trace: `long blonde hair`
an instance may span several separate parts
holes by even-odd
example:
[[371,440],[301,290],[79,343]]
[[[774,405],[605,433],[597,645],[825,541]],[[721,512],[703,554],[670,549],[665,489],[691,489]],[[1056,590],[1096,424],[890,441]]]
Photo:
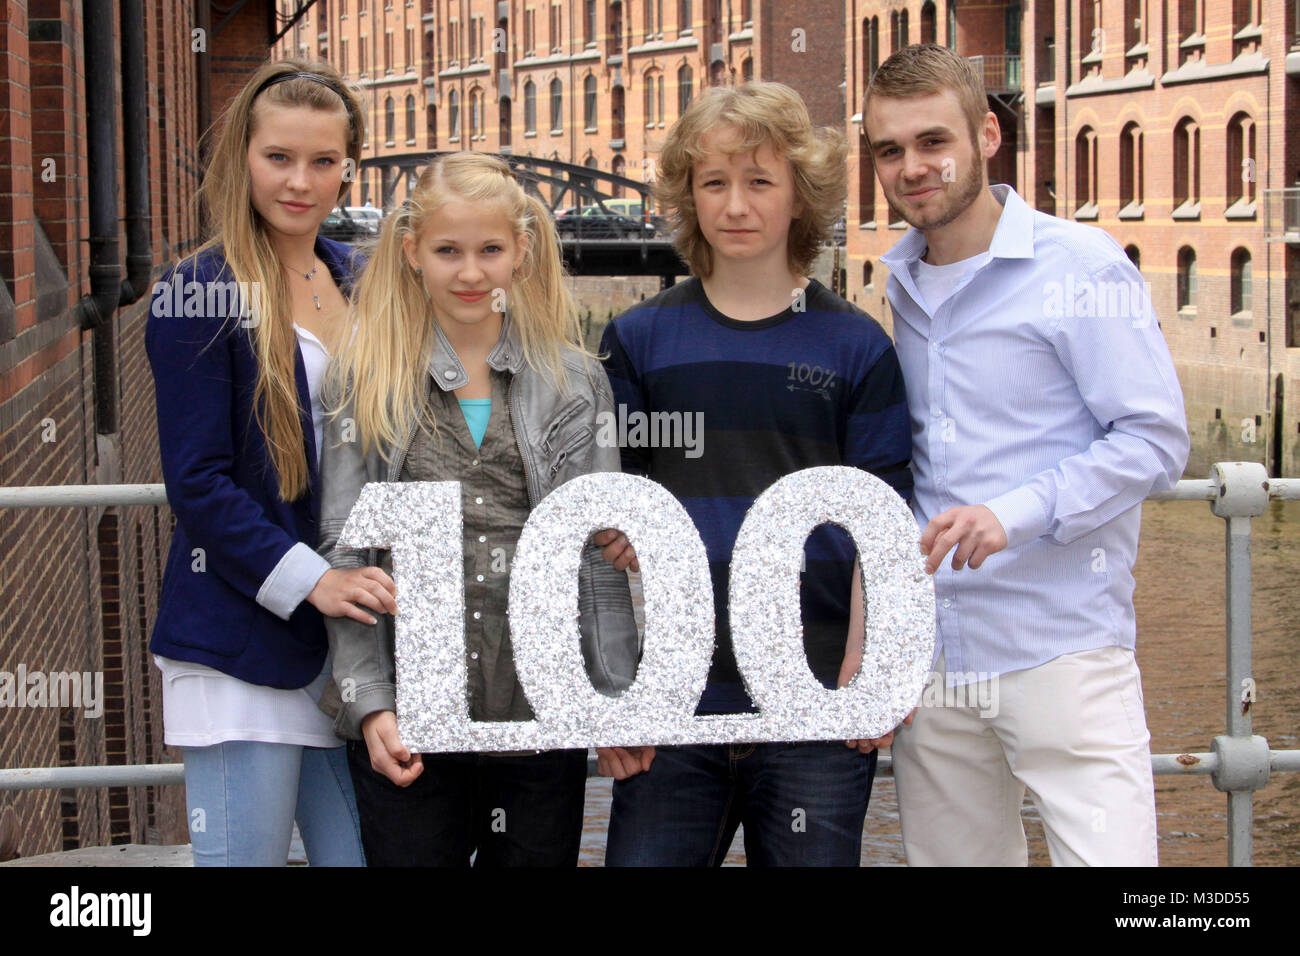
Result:
[[568,381],[562,367],[565,348],[582,351],[580,318],[566,282],[559,240],[548,208],[538,197],[526,194],[502,159],[488,154],[464,151],[436,158],[422,173],[406,201],[386,218],[377,244],[358,285],[354,301],[356,326],[330,366],[328,394],[339,396],[339,405],[329,410],[338,415],[348,395],[364,453],[375,443],[388,454],[419,420],[426,393],[427,362],[436,324],[426,289],[404,256],[404,238],[419,239],[433,212],[450,200],[492,204],[503,212],[517,236],[526,239],[526,252],[505,303],[528,365],[548,377],[562,391]]
[[[250,138],[257,119],[254,102],[335,112],[342,106],[348,117],[347,154],[354,169],[360,161],[365,125],[363,102],[330,64],[287,59],[265,64],[257,70],[225,111],[198,198],[211,221],[212,235],[194,254],[219,246],[238,288],[248,291],[253,301],[243,304],[256,319],[247,323],[258,363],[254,405],[257,424],[264,434],[271,463],[277,473],[281,500],[292,501],[302,496],[309,488],[309,475],[295,374],[295,336],[290,319],[292,301],[282,268],[251,198],[251,177],[247,158]],[[329,85],[302,77],[280,81],[260,91],[263,83],[279,74],[310,73],[329,81]],[[346,175],[338,199],[351,187]]]

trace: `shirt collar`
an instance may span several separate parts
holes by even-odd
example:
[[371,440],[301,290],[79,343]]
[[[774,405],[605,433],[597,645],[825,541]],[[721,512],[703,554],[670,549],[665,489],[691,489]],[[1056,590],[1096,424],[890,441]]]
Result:
[[[988,187],[1004,207],[988,250],[992,258],[1033,258],[1033,211],[1010,185],[996,184]],[[921,257],[928,247],[923,233],[913,226],[880,260],[893,273],[910,271],[910,264]]]
[[[469,376],[440,326],[433,319],[434,336],[427,365],[429,373],[443,391],[450,391],[468,384]],[[517,374],[523,367],[523,352],[509,310],[503,314],[501,331],[497,343],[487,357],[487,364],[495,370]]]

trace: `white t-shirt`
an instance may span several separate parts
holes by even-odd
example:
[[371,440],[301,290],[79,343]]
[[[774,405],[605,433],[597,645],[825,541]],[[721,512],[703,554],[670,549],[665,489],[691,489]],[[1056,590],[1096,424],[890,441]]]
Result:
[[917,286],[924,300],[920,305],[933,315],[964,282],[989,260],[988,251],[947,265],[931,265],[920,259],[915,260],[913,275]]
[[[154,655],[154,660],[163,674],[164,743],[171,746],[205,747],[232,740],[254,741],[316,747],[338,747],[344,743],[334,734],[332,720],[316,705],[330,677],[332,661],[328,654],[322,671],[306,688],[287,690],[248,683],[210,667]],[[319,388],[330,357],[322,344],[312,333],[294,324],[304,361],[310,395],[318,468],[323,434],[323,407]]]

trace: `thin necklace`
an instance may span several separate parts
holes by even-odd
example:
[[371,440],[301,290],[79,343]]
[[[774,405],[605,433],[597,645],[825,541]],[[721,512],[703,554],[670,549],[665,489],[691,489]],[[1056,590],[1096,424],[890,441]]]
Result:
[[[306,279],[310,282],[318,270],[318,264],[316,264],[314,259],[314,265],[310,272],[302,273]],[[313,298],[316,310],[320,311],[322,307],[320,303],[318,294],[315,292],[313,286]]]

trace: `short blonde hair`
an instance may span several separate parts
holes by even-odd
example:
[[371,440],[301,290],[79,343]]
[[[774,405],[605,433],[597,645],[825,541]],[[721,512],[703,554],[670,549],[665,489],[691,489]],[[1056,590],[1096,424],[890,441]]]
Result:
[[807,275],[832,224],[841,213],[847,190],[847,145],[843,133],[828,127],[814,128],[802,99],[789,86],[774,82],[750,82],[738,88],[714,87],[692,102],[669,131],[656,165],[655,199],[669,212],[674,228],[674,246],[696,276],[708,277],[713,270],[712,251],[699,226],[692,190],[692,166],[704,157],[703,138],[722,125],[734,129],[738,136],[727,152],[747,155],[767,143],[792,166],[795,200],[803,207],[799,218],[792,221],[787,245],[790,268],[799,275]]
[[934,44],[915,44],[904,48],[889,56],[871,78],[867,88],[863,109],[864,117],[872,96],[891,98],[919,97],[949,91],[954,93],[966,118],[972,140],[977,140],[980,128],[989,108],[982,77],[967,58],[945,47]]

